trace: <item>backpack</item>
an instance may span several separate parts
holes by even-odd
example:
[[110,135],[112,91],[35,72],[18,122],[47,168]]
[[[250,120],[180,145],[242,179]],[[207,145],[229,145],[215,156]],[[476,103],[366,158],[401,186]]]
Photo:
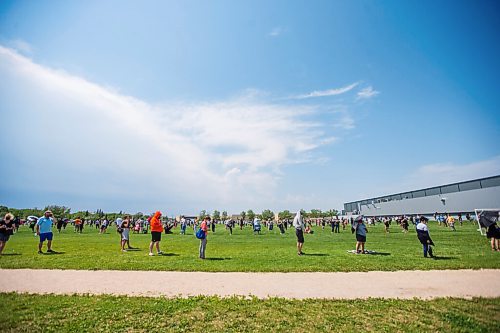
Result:
[[204,239],[206,236],[204,231],[200,228],[199,228],[195,235],[196,237],[196,238],[200,239]]

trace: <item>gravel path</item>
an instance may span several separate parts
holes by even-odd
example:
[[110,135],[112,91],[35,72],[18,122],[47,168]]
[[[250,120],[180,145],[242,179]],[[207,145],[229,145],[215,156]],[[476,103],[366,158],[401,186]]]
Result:
[[278,297],[300,299],[309,298],[346,299],[367,298],[371,297],[409,299],[414,298],[429,299],[439,297],[458,297],[462,298],[481,297],[500,297],[500,270],[490,269],[474,270],[405,271],[387,272],[311,273],[230,273],[137,271],[108,271],[8,269],[0,269],[0,292],[14,292],[44,294],[48,293],[61,294],[110,294],[114,295],[183,297],[199,295],[216,295],[224,297],[235,295],[244,296],[255,296],[259,298]]

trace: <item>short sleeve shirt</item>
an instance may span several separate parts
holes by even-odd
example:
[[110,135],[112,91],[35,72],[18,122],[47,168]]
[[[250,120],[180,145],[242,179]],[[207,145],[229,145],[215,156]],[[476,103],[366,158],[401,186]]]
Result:
[[52,225],[53,223],[51,218],[42,217],[37,221],[37,225],[39,226],[40,233],[47,233],[52,232]]

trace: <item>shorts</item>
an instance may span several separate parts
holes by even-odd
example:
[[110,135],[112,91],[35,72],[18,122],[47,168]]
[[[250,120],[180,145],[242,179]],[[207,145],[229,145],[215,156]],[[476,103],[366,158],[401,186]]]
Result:
[[356,234],[356,239],[358,242],[362,242],[362,243],[366,242],[366,236],[361,236],[363,235]]
[[296,229],[297,242],[300,243],[304,243],[304,241],[303,230],[301,229]]
[[10,235],[6,234],[4,234],[0,233],[0,241],[2,242],[6,242],[10,239]]
[[126,228],[124,228],[121,234],[121,239],[124,240],[129,240],[129,237],[130,229]]
[[45,240],[52,241],[53,237],[53,233],[51,232],[47,232],[49,233],[40,233],[39,238],[40,236],[40,241],[41,243],[45,241]]
[[161,234],[163,233],[159,232],[153,231],[151,233],[152,238],[152,242],[157,242],[161,241]]

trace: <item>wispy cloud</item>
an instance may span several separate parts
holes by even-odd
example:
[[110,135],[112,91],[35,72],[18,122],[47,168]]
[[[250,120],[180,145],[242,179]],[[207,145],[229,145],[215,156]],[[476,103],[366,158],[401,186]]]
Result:
[[[201,206],[211,207],[223,205],[247,207],[263,206],[273,198],[282,166],[304,161],[304,155],[335,141],[322,122],[313,121],[319,110],[309,105],[271,103],[252,94],[213,103],[181,103],[157,105],[126,95],[65,72],[42,66],[10,49],[0,46],[0,75],[5,78],[0,83],[0,122],[5,123],[23,124],[23,130],[33,129],[33,135],[18,136],[16,127],[8,127],[3,134],[16,139],[2,143],[2,150],[16,159],[16,168],[2,164],[1,173],[9,179],[24,179],[24,183],[5,181],[4,186],[34,191],[56,190],[69,196],[84,195],[90,198],[96,194],[124,201],[129,200],[140,206],[171,205],[173,200],[181,200],[185,205],[177,208],[193,212]],[[32,168],[33,161],[45,161],[36,168]]]
[[420,167],[411,175],[410,180],[417,186],[424,187],[440,185],[444,184],[469,180],[491,176],[500,175],[500,156],[495,157],[487,160],[473,162],[468,164],[446,163],[440,163],[424,165]]
[[282,27],[274,27],[268,34],[269,37],[271,37],[275,38],[281,35],[285,32],[285,29]]
[[360,83],[356,82],[349,85],[339,88],[325,90],[319,91],[314,91],[310,93],[298,95],[291,97],[294,99],[303,99],[319,97],[334,96],[343,94],[348,92],[355,88],[355,87]]
[[7,44],[12,48],[26,55],[31,55],[33,52],[33,47],[27,42],[21,39],[16,39],[9,41]]
[[380,92],[373,89],[372,86],[371,86],[364,88],[357,93],[357,99],[368,99],[374,97],[380,93]]

